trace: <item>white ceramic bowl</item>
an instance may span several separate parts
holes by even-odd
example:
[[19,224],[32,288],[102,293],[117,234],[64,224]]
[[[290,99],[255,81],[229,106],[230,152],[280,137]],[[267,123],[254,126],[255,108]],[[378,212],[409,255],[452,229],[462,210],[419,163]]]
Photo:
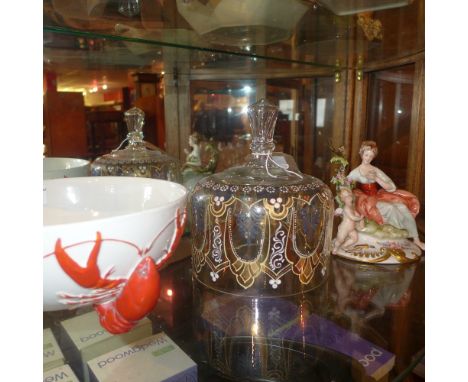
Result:
[[[80,177],[45,180],[43,196],[43,307],[45,311],[75,308],[106,301],[116,296],[110,295],[117,290],[111,285],[103,286],[93,280],[86,288],[82,285],[86,279],[88,284],[94,276],[90,273],[93,249],[96,249],[97,233],[101,234],[101,242],[97,255],[98,278],[106,280],[127,280],[140,262],[149,255],[158,266],[168,257],[166,251],[174,242],[178,212],[182,221],[187,195],[186,188],[170,181],[133,177]],[[83,281],[81,285],[69,275],[74,273],[76,278]],[[56,245],[58,240],[63,251],[57,249]],[[59,262],[59,252],[63,258]]]
[[72,158],[51,157],[43,158],[43,179],[50,179],[72,177],[81,177],[89,175],[90,162],[84,159]]

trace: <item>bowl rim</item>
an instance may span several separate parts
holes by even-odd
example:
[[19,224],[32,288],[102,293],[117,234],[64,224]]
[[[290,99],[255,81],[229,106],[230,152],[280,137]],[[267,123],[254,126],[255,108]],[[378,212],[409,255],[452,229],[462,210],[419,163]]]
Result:
[[43,163],[47,161],[54,161],[59,160],[72,161],[76,162],[81,163],[84,165],[92,163],[90,162],[92,161],[85,159],[81,158],[69,157],[43,157]]
[[188,197],[189,190],[184,186],[178,183],[166,180],[140,177],[120,176],[87,176],[85,177],[67,178],[47,179],[43,180],[43,187],[45,187],[47,183],[73,182],[78,183],[91,180],[97,182],[103,182],[109,180],[120,182],[131,179],[137,182],[162,183],[169,183],[184,192],[181,196],[172,201],[167,204],[147,209],[142,211],[125,213],[106,217],[73,222],[53,224],[44,224],[44,204],[43,207],[43,230],[47,230],[51,228],[71,226],[72,225],[81,225],[93,223],[100,223],[112,220],[119,220],[133,216],[140,215],[146,215],[165,208],[172,207]]

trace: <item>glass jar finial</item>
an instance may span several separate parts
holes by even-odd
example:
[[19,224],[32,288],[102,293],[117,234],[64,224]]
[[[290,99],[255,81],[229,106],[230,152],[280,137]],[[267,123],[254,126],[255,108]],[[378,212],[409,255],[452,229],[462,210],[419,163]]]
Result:
[[251,149],[254,154],[271,154],[275,146],[273,142],[274,129],[278,113],[278,109],[276,106],[269,103],[265,99],[261,99],[257,103],[253,104],[248,107],[248,115],[252,131],[252,140]]
[[143,142],[143,133],[142,131],[144,124],[145,113],[139,108],[133,107],[124,113],[125,121],[127,125],[128,133],[127,137],[130,145],[141,143]]

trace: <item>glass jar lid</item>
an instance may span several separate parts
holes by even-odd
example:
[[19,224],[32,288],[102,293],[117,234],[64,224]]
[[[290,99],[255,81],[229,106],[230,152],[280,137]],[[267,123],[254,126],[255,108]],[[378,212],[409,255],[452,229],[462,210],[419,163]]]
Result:
[[220,292],[245,296],[292,295],[315,288],[325,280],[329,261],[333,212],[333,197],[328,187],[320,180],[300,172],[293,158],[285,153],[274,153],[273,137],[278,108],[263,99],[247,108],[252,130],[251,154],[241,166],[234,167],[200,180],[194,188],[190,198],[190,216],[192,240],[192,257],[194,278],[201,283]]
[[[143,140],[143,130],[145,115],[141,109],[134,107],[124,113],[128,131],[127,137],[121,143],[118,148],[109,153],[97,158],[92,164],[91,169],[92,175],[136,176],[156,178],[179,182],[181,178],[179,161],[155,146]],[[120,149],[127,140],[129,142],[125,148]]]
[[287,154],[273,151],[275,147],[273,139],[275,124],[278,113],[278,108],[274,105],[270,104],[267,100],[263,99],[248,107],[248,116],[252,131],[251,153],[241,165],[229,168],[223,172],[214,175],[212,180],[218,180],[226,184],[241,185],[250,185],[263,186],[270,185],[299,184],[304,182],[304,175],[301,174],[293,157]]

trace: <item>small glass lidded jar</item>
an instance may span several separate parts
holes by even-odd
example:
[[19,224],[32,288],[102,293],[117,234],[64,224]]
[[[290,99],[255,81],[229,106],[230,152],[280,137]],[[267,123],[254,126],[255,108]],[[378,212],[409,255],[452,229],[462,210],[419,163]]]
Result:
[[190,216],[192,240],[192,259],[194,280],[217,291],[246,296],[285,296],[305,292],[318,286],[327,276],[330,253],[334,204],[331,191],[323,182],[311,176],[300,173],[294,160],[290,155],[274,152],[273,134],[279,108],[262,99],[248,108],[248,114],[252,130],[251,154],[244,164],[210,176],[199,181],[190,195]]
[[[127,137],[118,148],[109,153],[97,158],[91,165],[91,176],[123,176],[144,177],[167,180],[180,183],[181,181],[181,167],[178,160],[170,156],[155,146],[143,140],[144,113],[141,109],[133,107],[124,113],[128,131]],[[128,144],[124,149],[120,149],[121,145],[128,140]]]

